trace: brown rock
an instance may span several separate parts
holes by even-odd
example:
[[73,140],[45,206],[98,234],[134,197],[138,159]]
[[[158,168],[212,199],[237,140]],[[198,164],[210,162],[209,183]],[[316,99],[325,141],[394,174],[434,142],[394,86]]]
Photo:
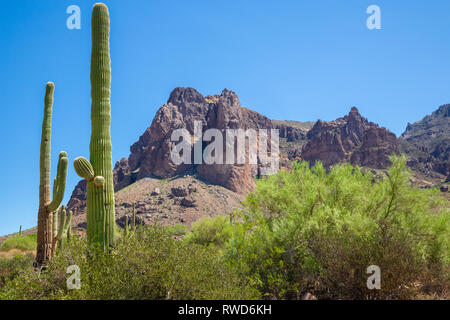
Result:
[[160,188],[156,187],[158,188],[155,188],[153,192],[151,194],[152,196],[159,195],[161,193]]
[[181,205],[182,205],[186,207],[194,207],[198,206],[194,203],[197,202],[191,197],[190,196],[183,198],[181,201]]
[[182,186],[172,187],[171,190],[172,194],[176,197],[184,197],[188,195],[188,189],[186,187]]

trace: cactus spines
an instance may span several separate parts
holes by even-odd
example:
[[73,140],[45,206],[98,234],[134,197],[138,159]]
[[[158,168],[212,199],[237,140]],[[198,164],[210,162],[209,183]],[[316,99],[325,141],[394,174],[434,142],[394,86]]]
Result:
[[53,238],[52,237],[53,232],[52,227],[52,214],[59,206],[64,196],[67,172],[68,158],[65,152],[60,152],[57,168],[57,176],[54,181],[53,192],[53,199],[51,199],[50,188],[51,141],[51,127],[53,100],[54,84],[51,82],[47,82],[44,103],[44,114],[42,128],[40,155],[40,174],[39,197],[38,225],[37,238],[37,244],[36,261],[37,265],[41,265],[51,258]]
[[[115,223],[115,212],[112,161],[112,150],[110,132],[111,109],[110,104],[110,76],[111,78],[109,47],[109,15],[107,6],[101,3],[96,3],[93,8],[91,24],[92,24],[92,38],[91,71],[90,77],[91,81],[91,123],[92,129],[90,145],[90,164],[93,170],[94,177],[88,174],[87,201],[87,237],[90,244],[104,249],[113,244]],[[84,160],[76,164],[80,170],[82,164],[87,164]]]

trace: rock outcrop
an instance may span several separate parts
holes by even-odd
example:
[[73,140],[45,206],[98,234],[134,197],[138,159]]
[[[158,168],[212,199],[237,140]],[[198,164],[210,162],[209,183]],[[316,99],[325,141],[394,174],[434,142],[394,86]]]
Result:
[[[129,158],[122,158],[114,167],[114,180],[115,192],[145,177],[169,178],[190,170],[197,173],[197,176],[213,184],[220,185],[232,191],[243,194],[253,188],[254,179],[260,172],[261,162],[259,158],[256,164],[249,164],[248,153],[245,164],[225,164],[226,154],[224,151],[224,164],[194,164],[192,155],[191,164],[174,164],[171,159],[171,150],[177,142],[171,142],[172,132],[176,129],[184,128],[194,137],[195,121],[201,122],[202,133],[209,129],[217,129],[222,132],[224,149],[226,144],[225,129],[264,129],[269,130],[273,128],[271,120],[252,110],[242,107],[238,96],[232,91],[224,89],[221,94],[204,97],[193,88],[178,88],[173,90],[167,102],[157,112],[150,127],[140,136],[138,141],[131,146]],[[85,200],[85,182],[80,182],[74,190],[68,206],[83,209]],[[202,149],[208,144],[204,142]]]
[[424,174],[429,175],[434,171],[445,176],[450,175],[450,103],[439,107],[436,111],[413,124],[408,123],[405,132],[400,136],[401,144],[401,151],[407,154],[410,158],[409,165]]
[[393,153],[398,153],[398,146],[396,136],[385,128],[381,128],[360,115],[357,107],[352,107],[348,115],[333,121],[324,121],[318,120],[307,135],[309,141],[303,148],[301,157],[312,164],[319,160],[327,167],[339,163],[350,161],[354,164],[366,166],[379,169],[384,168],[390,165],[389,156]]
[[136,174],[135,180],[152,175],[161,178],[172,177],[194,167],[198,176],[214,184],[218,184],[238,193],[242,193],[251,189],[253,185],[253,179],[258,173],[257,165],[244,164],[240,165],[236,164],[231,165],[223,164],[184,164],[176,165],[171,160],[171,151],[174,145],[170,138],[174,129],[185,128],[193,137],[194,133],[194,122],[200,120],[203,132],[212,128],[222,131],[225,138],[224,129],[272,129],[271,121],[258,113],[242,107],[238,97],[233,91],[224,89],[220,95],[216,95],[204,97],[193,88],[178,88],[173,90],[166,104],[159,109],[151,125],[131,148],[131,152],[128,161],[128,168],[124,169],[120,166],[121,170],[126,173],[117,177],[117,185],[126,185],[133,179],[128,175]]
[[399,154],[399,150],[396,135],[384,128],[376,127],[370,127],[365,132],[363,136],[361,145],[352,153],[350,160],[352,164],[378,169],[384,169],[391,165],[389,158],[390,155],[395,154]]
[[307,132],[309,131],[302,128],[290,126],[286,124],[280,123],[281,124],[276,124],[275,128],[279,130],[279,137],[282,138],[286,138],[286,142],[290,142],[302,140],[306,140],[307,138]]

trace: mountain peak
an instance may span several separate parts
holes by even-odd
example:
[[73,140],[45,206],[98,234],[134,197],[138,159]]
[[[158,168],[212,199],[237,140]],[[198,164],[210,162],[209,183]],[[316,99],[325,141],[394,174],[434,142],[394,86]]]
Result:
[[168,104],[170,103],[177,106],[187,104],[185,103],[190,103],[194,102],[199,103],[204,103],[205,101],[203,95],[193,88],[189,87],[176,87],[170,94],[169,98],[167,102]]
[[354,114],[354,115],[356,114],[360,115],[359,110],[356,108],[358,107],[352,106],[350,111],[349,114],[349,115]]

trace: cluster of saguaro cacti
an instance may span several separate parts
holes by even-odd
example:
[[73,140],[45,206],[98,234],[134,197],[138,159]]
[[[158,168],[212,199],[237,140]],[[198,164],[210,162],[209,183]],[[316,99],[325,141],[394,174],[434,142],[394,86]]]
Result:
[[[52,257],[55,253],[57,248],[61,250],[63,249],[66,238],[70,232],[71,227],[72,211],[69,211],[67,215],[65,206],[62,206],[58,218],[58,213],[56,212],[53,213],[53,234],[54,236],[52,244]],[[58,222],[59,219],[59,224]]]
[[109,46],[109,15],[107,6],[101,3],[94,4],[92,16],[92,42],[91,65],[91,121],[92,129],[90,145],[90,160],[80,157],[74,160],[74,167],[77,174],[88,181],[87,192],[87,237],[90,244],[103,249],[113,244],[115,223],[115,212],[112,161],[112,150],[110,134],[110,121],[111,117],[110,102],[110,82],[111,76]]
[[44,114],[42,128],[40,155],[40,174],[39,197],[38,225],[37,238],[36,264],[41,265],[51,258],[53,238],[52,221],[52,214],[59,206],[64,196],[66,181],[68,161],[67,155],[65,151],[60,152],[57,168],[57,176],[54,181],[53,190],[53,197],[51,200],[50,187],[51,144],[51,135],[52,113],[54,85],[52,82],[47,82],[44,103]]

